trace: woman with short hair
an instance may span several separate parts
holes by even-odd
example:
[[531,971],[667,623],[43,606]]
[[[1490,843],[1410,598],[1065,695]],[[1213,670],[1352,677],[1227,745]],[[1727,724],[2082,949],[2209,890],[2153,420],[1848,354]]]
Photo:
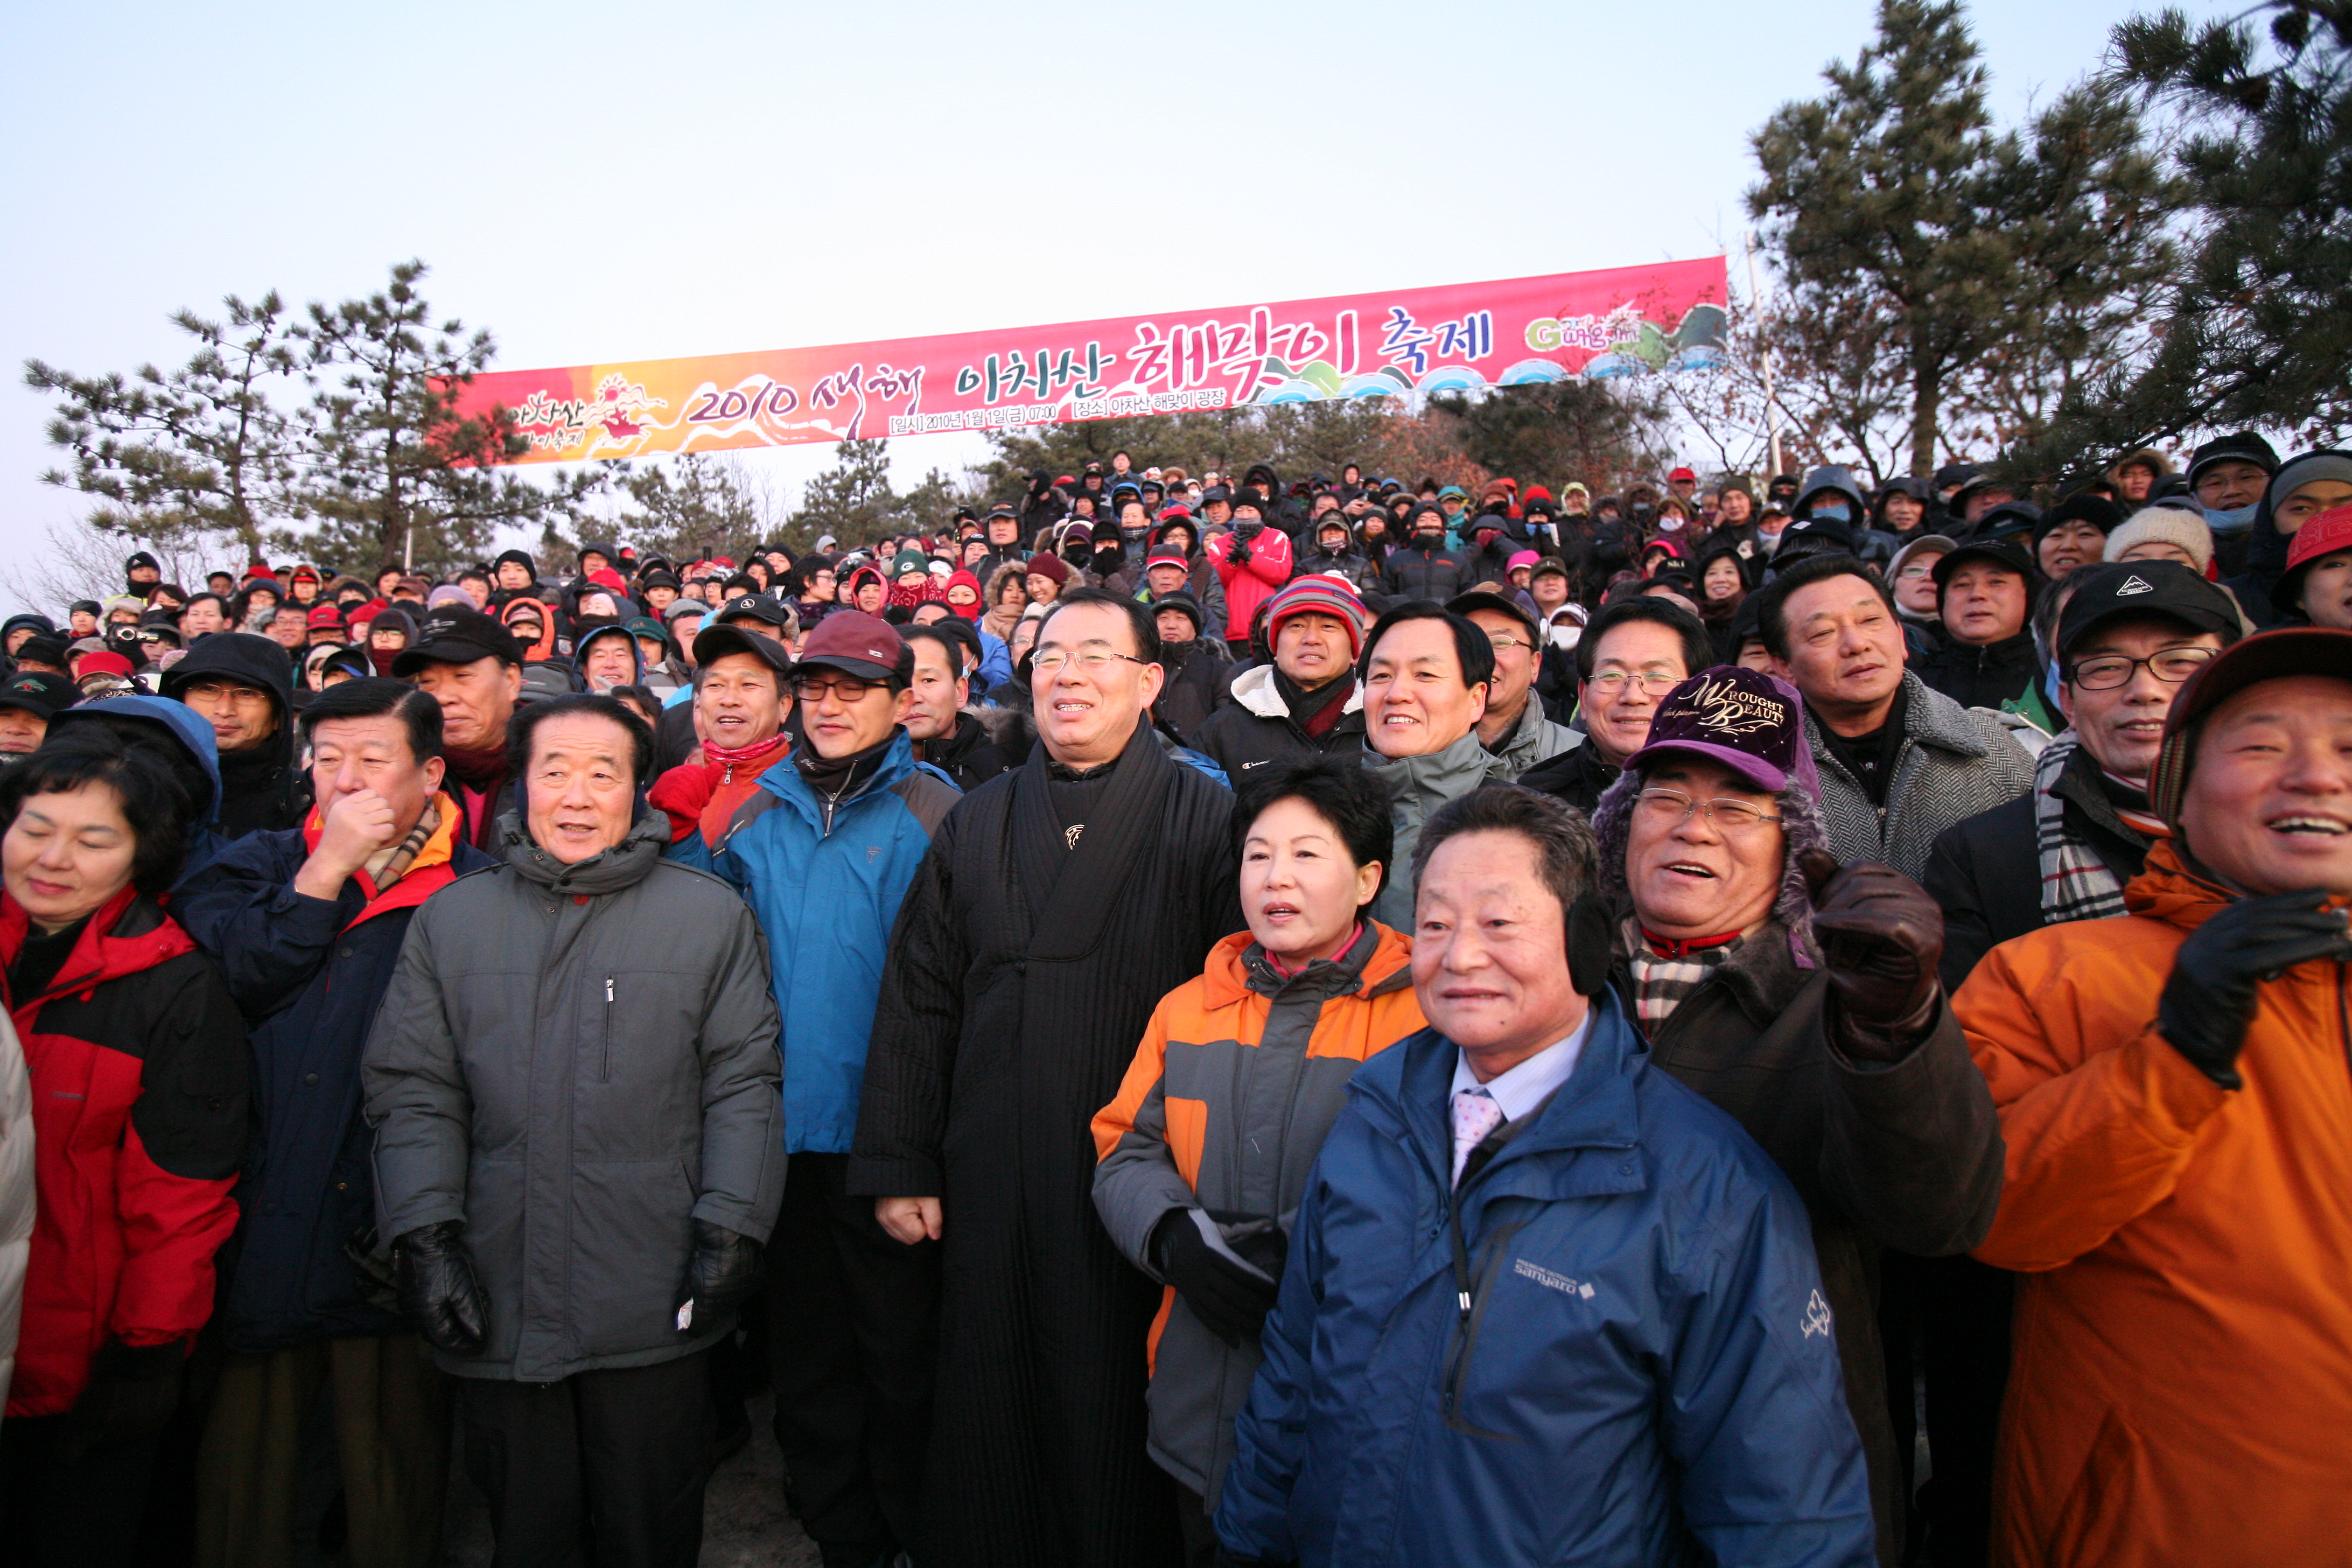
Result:
[[183,1362],[215,1304],[215,1256],[236,1223],[231,1191],[246,1147],[249,1057],[242,1018],[219,973],[158,901],[179,876],[197,805],[161,758],[90,726],[59,734],[0,778],[0,964],[33,1087],[37,1203],[16,1371],[0,1434],[0,1500],[12,1563],[89,1568],[134,1561],[143,1502],[163,1431],[179,1397]]

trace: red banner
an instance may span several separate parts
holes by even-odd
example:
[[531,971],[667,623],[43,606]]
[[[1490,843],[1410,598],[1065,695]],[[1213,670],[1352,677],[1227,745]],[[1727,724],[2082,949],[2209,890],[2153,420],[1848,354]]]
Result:
[[503,404],[532,446],[521,461],[564,461],[877,437],[1345,398],[1373,398],[1713,366],[1720,362],[1726,264],[1719,258],[1003,331],[709,357],[485,374],[464,390],[460,410],[470,415]]

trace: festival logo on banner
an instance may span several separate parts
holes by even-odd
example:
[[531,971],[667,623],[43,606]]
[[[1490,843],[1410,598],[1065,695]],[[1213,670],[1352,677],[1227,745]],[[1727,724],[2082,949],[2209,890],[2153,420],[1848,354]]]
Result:
[[911,435],[1344,398],[1378,398],[1717,366],[1723,353],[1725,262],[1711,259],[1005,331],[698,358],[484,374],[460,393],[461,416],[505,405],[531,446],[520,461],[564,461]]

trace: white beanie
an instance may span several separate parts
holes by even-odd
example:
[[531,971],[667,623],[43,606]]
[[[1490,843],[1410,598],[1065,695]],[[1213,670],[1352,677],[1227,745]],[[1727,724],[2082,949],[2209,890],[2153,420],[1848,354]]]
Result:
[[2106,536],[2103,560],[2116,563],[2136,544],[2158,542],[2174,544],[2189,553],[2200,574],[2210,574],[2214,548],[2211,531],[2200,516],[2175,508],[2158,505],[2141,510]]

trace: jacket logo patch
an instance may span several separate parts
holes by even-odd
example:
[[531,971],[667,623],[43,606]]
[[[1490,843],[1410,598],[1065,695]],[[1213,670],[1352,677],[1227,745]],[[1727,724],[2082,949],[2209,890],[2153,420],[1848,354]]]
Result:
[[877,863],[881,848],[877,846],[869,846],[866,851],[866,857],[870,864]]
[[2152,585],[2136,574],[2129,577],[2115,590],[2116,596],[2137,595],[2155,591]]
[[1832,1320],[1831,1310],[1820,1291],[1816,1289],[1810,1295],[1806,1307],[1802,1328],[1802,1337],[1811,1337],[1817,1334],[1826,1337],[1832,1332]]
[[1514,1272],[1540,1285],[1573,1297],[1590,1300],[1596,1291],[1591,1283],[1579,1281],[1522,1258],[1515,1261]]

